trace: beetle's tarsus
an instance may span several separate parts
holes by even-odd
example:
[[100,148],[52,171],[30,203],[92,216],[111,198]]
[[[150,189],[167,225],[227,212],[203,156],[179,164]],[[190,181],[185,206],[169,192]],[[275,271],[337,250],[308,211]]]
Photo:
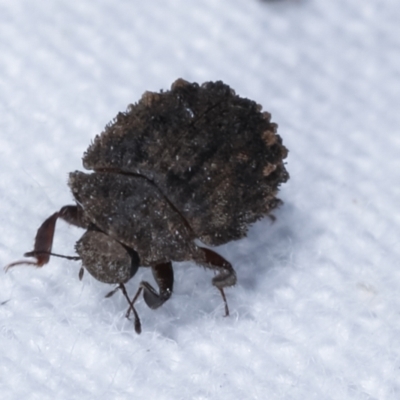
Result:
[[225,313],[224,317],[228,317],[229,315],[229,309],[225,294],[223,289],[222,288],[218,288],[220,292],[224,302],[225,312]]

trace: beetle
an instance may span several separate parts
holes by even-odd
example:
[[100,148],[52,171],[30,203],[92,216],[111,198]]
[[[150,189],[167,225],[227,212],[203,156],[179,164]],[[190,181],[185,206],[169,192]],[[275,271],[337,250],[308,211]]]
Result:
[[[78,171],[70,173],[68,183],[75,201],[75,205],[66,205],[46,219],[37,231],[33,250],[23,255],[34,259],[12,262],[5,270],[24,263],[40,267],[48,263],[51,255],[83,261],[78,277],[82,278],[84,269],[101,282],[118,285],[106,297],[120,289],[130,305],[125,316],[133,314],[136,333],[141,333],[141,323],[134,304],[142,292],[146,304],[152,309],[158,308],[170,298],[174,283],[172,261],[192,261],[215,272],[212,284],[221,292],[226,316],[230,315],[224,289],[236,284],[236,274],[230,262],[208,247],[220,245],[244,237],[250,225],[270,212],[282,203],[276,196],[280,185],[289,179],[284,162],[288,152],[277,132],[277,125],[271,121],[271,115],[255,102],[239,96],[227,85],[220,81],[197,84],[178,79],[172,85],[170,90],[157,93],[145,91],[138,103],[129,105],[126,112],[118,114],[92,142],[83,156],[83,165],[90,173]],[[63,256],[51,252],[56,223],[59,218],[86,231],[74,246],[78,256]],[[150,267],[159,291],[144,280],[131,301],[124,286],[136,273],[139,266]]]

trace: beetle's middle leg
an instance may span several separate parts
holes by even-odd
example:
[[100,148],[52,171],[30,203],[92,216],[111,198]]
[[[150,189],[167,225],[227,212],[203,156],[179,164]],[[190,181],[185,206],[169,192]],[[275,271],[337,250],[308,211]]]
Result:
[[143,297],[148,307],[152,309],[155,309],[159,307],[169,299],[172,293],[174,280],[172,264],[171,262],[167,262],[153,266],[151,268],[154,278],[159,288],[159,294],[147,281],[142,281],[139,286],[138,290],[134,297],[128,310],[126,316],[129,317],[131,311],[134,310],[134,304],[142,292],[143,290]]
[[225,307],[225,316],[229,316],[229,309],[224,290],[224,288],[235,285],[237,280],[235,271],[232,266],[227,260],[217,253],[207,248],[199,247],[202,253],[202,258],[194,260],[201,265],[207,268],[214,270],[217,274],[212,280],[212,284],[219,290],[223,299]]

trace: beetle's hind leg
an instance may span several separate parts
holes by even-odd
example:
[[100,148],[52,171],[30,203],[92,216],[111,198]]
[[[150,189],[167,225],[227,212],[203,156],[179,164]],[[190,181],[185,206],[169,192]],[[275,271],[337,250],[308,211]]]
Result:
[[196,259],[195,261],[205,267],[214,270],[217,274],[212,280],[212,284],[220,291],[222,298],[224,302],[225,310],[225,316],[229,316],[229,309],[224,290],[224,288],[235,285],[237,280],[235,271],[232,266],[227,260],[217,253],[207,248],[199,247],[202,253],[202,257],[200,259]]
[[126,317],[129,317],[131,311],[135,312],[134,305],[136,301],[142,292],[143,290],[143,297],[148,307],[152,309],[157,309],[169,299],[172,293],[174,280],[172,264],[171,261],[153,266],[151,268],[154,278],[159,288],[159,294],[147,281],[142,281],[139,286],[139,288],[133,299],[127,312]]

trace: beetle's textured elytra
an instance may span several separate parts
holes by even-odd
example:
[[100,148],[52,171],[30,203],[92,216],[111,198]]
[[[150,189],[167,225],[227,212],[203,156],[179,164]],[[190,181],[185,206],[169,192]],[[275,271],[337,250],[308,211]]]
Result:
[[277,125],[270,122],[270,114],[260,112],[261,106],[250,100],[239,97],[230,87],[220,82],[208,82],[202,85],[190,84],[180,79],[173,84],[170,91],[158,93],[145,93],[139,103],[129,106],[127,113],[119,113],[115,119],[88,149],[83,158],[84,167],[93,170],[113,170],[144,176],[156,186],[189,224],[195,236],[208,245],[219,245],[244,236],[249,225],[265,215],[277,205],[276,193],[279,185],[289,179],[283,163],[287,151],[276,131]]
[[[267,215],[281,202],[276,196],[279,186],[289,178],[283,161],[287,155],[287,151],[268,112],[261,112],[262,107],[253,101],[237,96],[231,88],[222,82],[207,82],[201,85],[179,79],[172,84],[171,90],[159,93],[145,92],[137,104],[130,105],[127,111],[118,115],[92,143],[83,155],[83,165],[90,173],[76,171],[70,174],[69,185],[77,205],[66,206],[45,220],[36,235],[34,250],[25,256],[35,257],[37,261],[21,261],[10,264],[7,268],[24,263],[42,266],[49,261],[57,218],[85,229],[85,233],[75,246],[83,265],[91,275],[102,282],[118,284],[129,304],[127,315],[134,312],[136,332],[141,333],[141,324],[134,305],[142,290],[145,302],[151,308],[158,308],[171,296],[173,285],[172,261],[191,260],[217,272],[212,282],[220,291],[225,304],[225,315],[229,314],[224,288],[236,284],[236,274],[230,263],[214,251],[197,245],[195,239],[211,246],[220,245],[244,237],[250,224]],[[151,267],[159,292],[146,282],[141,282],[137,293],[131,302],[123,285],[136,273],[139,266]]]

